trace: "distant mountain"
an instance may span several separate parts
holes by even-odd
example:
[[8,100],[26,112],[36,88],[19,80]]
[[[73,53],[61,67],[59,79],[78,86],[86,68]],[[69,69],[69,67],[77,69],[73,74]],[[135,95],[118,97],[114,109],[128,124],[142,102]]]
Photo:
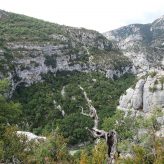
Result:
[[162,17],[149,24],[133,24],[119,28],[119,29],[114,30],[104,33],[104,36],[108,38],[110,40],[115,42],[122,51],[124,54],[126,56],[132,61],[138,73],[139,72],[147,71],[151,68],[155,68],[162,69],[164,68],[164,16],[162,16]]

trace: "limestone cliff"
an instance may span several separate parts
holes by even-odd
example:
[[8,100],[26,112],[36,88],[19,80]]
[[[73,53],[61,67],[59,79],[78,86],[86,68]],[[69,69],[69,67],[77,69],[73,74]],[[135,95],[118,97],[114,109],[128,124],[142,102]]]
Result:
[[162,71],[158,72],[150,72],[148,76],[142,77],[139,79],[134,88],[129,88],[126,92],[125,94],[120,97],[119,106],[118,108],[125,109],[132,109],[141,111],[145,113],[150,112],[154,109],[158,107],[160,108],[164,108],[164,72]]
[[112,42],[107,39],[101,34],[95,31],[83,29],[74,28],[46,22],[32,18],[21,15],[10,13],[0,10],[0,78],[7,77],[11,78],[12,84],[12,91],[21,83],[28,85],[42,80],[42,75],[50,72],[55,75],[57,71],[78,71],[82,72],[99,71],[106,75],[108,77],[113,78],[114,75],[119,76],[123,75],[124,73],[128,73],[133,72],[132,65],[128,58],[124,56],[122,52],[118,48],[116,44]]
[[104,33],[104,37],[105,35],[109,40],[114,41],[115,41],[119,48],[123,51],[124,55],[128,57],[133,63],[136,69],[137,73],[144,72],[142,71],[147,71],[151,68],[164,68],[164,16],[162,16],[162,17],[149,24],[133,24],[126,26],[120,28],[115,30]]

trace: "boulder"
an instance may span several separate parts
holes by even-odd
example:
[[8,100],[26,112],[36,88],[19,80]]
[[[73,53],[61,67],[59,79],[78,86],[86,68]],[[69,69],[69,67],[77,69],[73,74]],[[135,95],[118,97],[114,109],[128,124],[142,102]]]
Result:
[[29,141],[33,141],[31,140],[38,142],[42,140],[44,140],[42,141],[46,140],[46,137],[40,136],[38,136],[30,132],[22,131],[18,131],[16,132],[18,136],[23,136],[27,137],[28,142]]

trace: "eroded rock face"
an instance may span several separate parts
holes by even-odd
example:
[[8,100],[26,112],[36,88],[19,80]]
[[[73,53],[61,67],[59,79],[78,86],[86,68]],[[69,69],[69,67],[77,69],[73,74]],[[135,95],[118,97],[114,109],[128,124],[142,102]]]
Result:
[[129,57],[129,58],[133,63],[136,69],[137,73],[144,72],[142,71],[147,71],[152,67],[159,67],[163,68],[164,66],[163,62],[164,56],[164,16],[162,16],[162,17],[149,24],[144,24],[146,25],[140,24],[134,24],[122,27],[118,29],[104,33],[104,37],[105,36],[110,40],[112,40],[116,42],[118,46],[123,52],[125,56]]
[[[131,66],[122,67],[122,71],[113,69],[110,65],[101,65],[101,63],[97,65],[97,64],[93,62],[91,63],[89,60],[89,56],[87,56],[87,53],[85,49],[79,50],[79,52],[75,53],[71,53],[69,48],[68,45],[60,45],[56,46],[50,45],[43,45],[43,46],[31,44],[30,43],[26,44],[17,43],[13,44],[14,43],[8,43],[8,48],[14,52],[14,59],[12,62],[15,66],[15,73],[23,82],[27,83],[27,85],[31,84],[35,82],[41,81],[41,75],[46,73],[50,71],[51,72],[55,74],[58,71],[74,71],[74,70],[82,72],[87,72],[94,71],[99,69],[109,78],[113,78],[114,75],[119,76],[123,75],[123,74],[132,72],[132,70]],[[86,56],[86,60],[82,63],[80,58],[82,57],[80,56]]]
[[[13,60],[9,64],[12,64],[14,69],[8,71],[8,76],[12,83],[12,87],[10,95],[10,98],[17,86],[23,83],[27,86],[37,82],[42,81],[42,75],[50,72],[55,75],[59,71],[75,71],[84,72],[99,71],[106,75],[106,77],[111,78],[115,76],[119,77],[126,73],[130,73],[134,71],[133,70],[131,64],[124,65],[118,69],[113,68],[111,64],[105,64],[99,60],[99,63],[90,60],[90,56],[91,56],[89,51],[86,47],[82,47],[75,51],[72,45],[65,44],[61,44],[55,45],[47,43],[48,44],[35,44],[31,42],[7,42],[7,48],[12,52]],[[3,51],[0,51],[1,57],[5,58]],[[8,68],[8,63],[6,65]],[[3,78],[3,73],[2,76]],[[6,70],[7,73],[7,69]]]
[[133,107],[135,110],[142,109],[143,105],[143,97],[142,99],[143,95],[143,89],[145,82],[145,80],[141,79],[137,82],[137,83],[134,90],[132,98],[132,103]]
[[157,107],[164,108],[164,87],[163,89],[164,81],[164,72],[162,71],[153,76],[151,75],[150,75],[144,79],[141,79],[136,83],[135,88],[129,88],[126,92],[126,94],[122,95],[120,98],[119,104],[119,108],[124,109],[129,109],[140,110],[146,113],[146,112],[150,112],[152,110]]
[[[0,78],[8,77],[12,82],[12,93],[18,85],[22,83],[27,86],[37,82],[42,81],[42,75],[51,72],[55,77],[56,72],[69,71],[89,72],[93,71],[97,71],[101,72],[107,76],[105,77],[112,78],[115,76],[121,76],[126,73],[130,73],[133,72],[132,68],[132,64],[130,60],[125,56],[120,51],[115,43],[110,41],[105,37],[101,34],[95,31],[81,28],[75,28],[53,24],[19,15],[2,11],[0,9],[0,15],[1,23],[9,23],[10,27],[15,27],[15,29],[10,31],[6,29],[6,26],[2,26],[2,30],[5,32],[1,35],[0,42],[0,63],[1,67],[3,67],[0,71]],[[7,16],[5,20],[1,18]],[[37,26],[40,28],[36,30]],[[21,19],[21,23],[19,22]],[[115,60],[117,57],[117,61]]]

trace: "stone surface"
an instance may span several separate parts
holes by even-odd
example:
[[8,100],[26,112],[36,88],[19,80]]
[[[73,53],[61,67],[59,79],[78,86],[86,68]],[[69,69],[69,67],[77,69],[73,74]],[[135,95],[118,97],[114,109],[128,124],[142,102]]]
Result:
[[[117,76],[119,77],[126,73],[131,73],[132,69],[131,65],[123,66],[119,69],[115,69],[110,65],[112,64],[103,64],[100,60],[98,64],[94,62],[90,62],[89,57],[86,58],[86,61],[81,61],[81,58],[83,58],[83,56],[90,55],[88,49],[84,48],[79,49],[77,53],[71,52],[72,47],[70,47],[66,44],[53,45],[49,44],[41,45],[30,43],[31,42],[23,43],[18,42],[12,43],[11,42],[7,44],[9,50],[13,51],[14,57],[12,63],[14,66],[14,71],[9,71],[8,76],[10,73],[10,79],[12,82],[12,87],[13,85],[12,91],[14,91],[19,84],[23,83],[27,86],[37,82],[42,81],[42,75],[47,73],[50,72],[54,74],[54,75],[59,71],[73,71],[86,72],[95,71],[99,70],[109,78],[114,78],[112,77]],[[3,51],[1,51],[2,53],[2,58],[3,56]]]
[[46,140],[46,137],[40,136],[38,136],[30,132],[22,131],[18,131],[16,132],[18,136],[23,136],[27,137],[28,142],[29,141],[33,141],[32,140],[37,142],[43,140],[43,141]]
[[157,137],[164,137],[164,127],[161,127],[161,129],[155,133]]
[[7,12],[6,12],[2,10],[0,10],[0,19],[3,19],[8,17],[8,16]]
[[135,110],[137,110],[142,109],[143,105],[143,97],[142,99],[143,95],[143,89],[145,82],[145,80],[141,79],[137,82],[137,83],[135,87],[134,92],[132,98],[132,105]]
[[161,79],[164,78],[164,71],[160,71],[162,72],[159,72],[153,77],[150,75],[144,79],[139,79],[135,86],[135,88],[129,88],[126,92],[126,94],[125,94],[120,97],[119,106],[118,108],[125,109],[129,109],[140,110],[146,113],[147,112],[149,112],[155,108],[160,107],[160,108],[164,108],[164,89],[162,86]]
[[162,125],[164,125],[164,116],[160,116],[162,117],[157,117],[157,122]]

